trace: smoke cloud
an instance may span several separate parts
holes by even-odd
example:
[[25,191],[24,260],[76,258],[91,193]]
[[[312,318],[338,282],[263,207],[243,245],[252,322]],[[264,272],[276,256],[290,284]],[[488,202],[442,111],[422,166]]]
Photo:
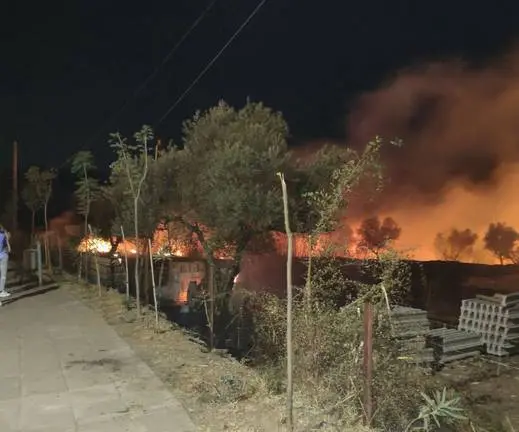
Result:
[[[412,250],[418,259],[435,259],[436,255],[433,249],[434,237],[439,232],[455,228],[462,229],[469,228],[477,232],[481,240],[490,222],[503,221],[519,230],[519,202],[516,191],[519,180],[519,49],[488,65],[473,67],[458,61],[440,62],[400,71],[381,88],[361,96],[348,119],[348,144],[358,148],[377,135],[390,139],[396,137],[403,139],[403,147],[386,148],[384,156],[391,181],[381,198],[377,212],[383,216],[392,216],[402,227],[400,246]],[[474,259],[480,262],[489,262],[493,259],[483,252],[482,241]]]

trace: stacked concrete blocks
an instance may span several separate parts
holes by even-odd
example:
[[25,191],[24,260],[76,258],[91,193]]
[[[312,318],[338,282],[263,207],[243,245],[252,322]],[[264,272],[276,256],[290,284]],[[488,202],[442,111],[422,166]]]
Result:
[[483,344],[480,335],[473,333],[460,330],[445,328],[432,329],[427,336],[426,346],[432,349],[434,354],[434,362],[436,366],[440,367],[450,362],[467,358],[478,356],[483,350]]
[[426,336],[430,329],[430,324],[427,316],[427,312],[423,310],[409,307],[397,306],[391,310],[391,323],[394,336],[402,343],[402,357],[413,363],[420,364],[430,364],[434,362],[433,349],[426,347]]
[[499,356],[506,356],[519,352],[519,293],[515,293],[507,295],[496,294],[492,297],[484,296],[478,296],[473,299],[463,300],[462,303],[458,329],[478,334],[485,345],[488,354]]

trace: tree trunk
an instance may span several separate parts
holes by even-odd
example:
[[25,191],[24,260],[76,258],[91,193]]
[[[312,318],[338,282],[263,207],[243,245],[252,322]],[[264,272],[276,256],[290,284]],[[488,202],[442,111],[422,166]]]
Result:
[[209,308],[208,312],[206,306],[206,311],[207,315],[210,334],[209,335],[209,349],[212,351],[215,347],[214,338],[215,340],[215,333],[214,329],[215,327],[214,323],[215,309],[215,287],[214,282],[215,268],[215,264],[211,258],[208,262],[208,275],[207,279],[208,283],[209,303]]
[[163,278],[164,272],[165,260],[166,259],[162,258],[160,267],[158,283],[158,287],[162,297],[162,288]]
[[312,295],[312,282],[313,260],[313,234],[310,233],[308,237],[308,260],[307,273],[304,296],[306,309],[309,311],[311,307]]
[[85,236],[92,235],[91,229],[89,232],[89,225],[88,221],[89,217],[90,201],[90,191],[88,181],[88,175],[85,164],[83,164],[84,179],[86,188],[86,206],[84,218],[85,218],[84,223],[84,234]]
[[156,328],[158,331],[159,325],[159,321],[158,306],[156,288],[154,270],[153,258],[152,253],[151,241],[152,240],[148,239],[148,245],[149,257],[151,273],[152,288],[153,292],[154,305],[155,317],[155,322]]
[[150,301],[150,267],[153,263],[149,263],[151,251],[149,239],[146,243],[145,250],[145,254],[143,258],[144,273],[143,282],[143,289],[145,305],[147,306],[151,304]]
[[[128,304],[130,300],[130,294],[129,275],[128,260],[127,251],[128,250],[124,249],[125,272],[126,277],[125,281],[126,295],[126,300]],[[125,244],[126,242],[124,230],[122,224],[121,226],[121,232],[123,244],[126,246]]]
[[[94,252],[94,261],[96,273],[98,290],[98,295],[101,296],[102,294],[102,290],[101,283],[99,266],[97,253]],[[89,235],[93,237],[93,234],[92,229],[90,225],[88,225]]]
[[44,205],[44,218],[45,228],[46,234],[48,231],[48,219],[47,212],[48,204],[47,201]]

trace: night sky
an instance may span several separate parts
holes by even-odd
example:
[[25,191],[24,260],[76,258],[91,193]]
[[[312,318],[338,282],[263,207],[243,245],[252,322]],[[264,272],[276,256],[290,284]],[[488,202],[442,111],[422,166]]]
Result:
[[[48,1],[7,1],[1,12],[0,111],[0,144],[7,157],[0,157],[0,163],[5,167],[9,161],[11,140],[20,140],[22,165],[61,166],[72,153],[84,148],[92,148],[100,164],[109,163],[111,153],[106,142],[108,133],[118,130],[129,135],[144,123],[154,125],[258,4],[260,0],[219,0],[171,59],[135,98],[134,92],[156,68],[211,0],[178,0],[143,2],[98,0]],[[427,61],[455,57],[477,62],[505,51],[517,40],[519,3],[512,0],[499,2],[455,1],[426,2],[395,0],[350,1],[268,0],[263,8],[186,98],[157,128],[158,136],[178,139],[182,121],[199,109],[205,109],[222,99],[240,106],[249,97],[283,112],[290,126],[294,140],[301,143],[319,137],[343,137],[346,132],[346,119],[352,104],[359,95],[380,85],[400,68]]]

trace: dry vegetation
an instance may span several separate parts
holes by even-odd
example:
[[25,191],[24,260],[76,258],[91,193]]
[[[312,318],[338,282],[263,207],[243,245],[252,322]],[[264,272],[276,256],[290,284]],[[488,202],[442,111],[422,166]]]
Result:
[[[283,431],[284,401],[283,395],[270,391],[267,380],[260,374],[220,351],[209,353],[202,343],[161,316],[159,331],[155,329],[153,310],[144,309],[142,317],[138,320],[134,309],[128,309],[124,296],[114,291],[103,292],[100,298],[95,287],[68,281],[64,287],[100,313],[132,347],[137,353],[171,389],[179,397],[201,431],[238,431],[242,432]],[[327,426],[327,417],[304,403],[298,394],[295,409],[295,413],[298,425],[297,430],[312,430],[311,426],[318,425],[322,431],[336,431],[335,427]],[[359,427],[351,432],[360,432],[364,429]]]
[[[284,362],[282,356],[284,344],[284,302],[270,297],[252,298],[248,305],[256,304],[259,299],[264,306],[255,324],[263,323],[255,332],[261,336],[261,343],[256,346],[257,361],[254,368],[244,365],[220,350],[208,353],[203,343],[162,317],[157,331],[153,311],[145,309],[141,318],[127,305],[124,296],[114,291],[108,291],[99,296],[96,288],[69,281],[64,286],[103,316],[183,402],[201,431],[283,431],[285,406],[284,387]],[[313,313],[295,307],[294,328],[295,368],[294,373],[296,388],[294,414],[296,431],[367,431],[362,425],[362,367],[361,323],[356,306],[335,312],[315,309]],[[430,393],[444,385],[419,368],[408,365],[397,357],[398,350],[389,338],[385,311],[381,306],[376,322],[374,395],[376,404],[374,421],[380,431],[404,431],[423,404],[420,392]],[[453,428],[441,430],[477,430],[468,428]]]

